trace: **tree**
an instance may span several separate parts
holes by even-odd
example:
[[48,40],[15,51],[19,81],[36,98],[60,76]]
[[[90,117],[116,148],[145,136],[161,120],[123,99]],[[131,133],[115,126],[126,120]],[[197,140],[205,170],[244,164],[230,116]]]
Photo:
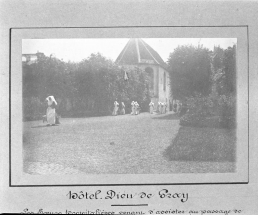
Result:
[[170,77],[171,83],[171,91],[175,99],[181,99],[185,97],[193,96],[197,93],[204,95],[209,94],[210,90],[210,77],[211,73],[210,62],[210,55],[209,57],[210,52],[207,48],[203,48],[202,46],[195,47],[191,45],[187,45],[183,46],[179,46],[175,49],[173,53],[170,54],[168,61],[169,69],[168,69]]
[[228,95],[230,94],[235,95],[236,93],[236,46],[234,45],[233,47],[229,47],[225,50],[219,47],[215,47],[213,52],[211,55],[211,60],[212,66],[211,64],[212,69],[213,83],[214,84],[216,85],[218,94],[221,95]]
[[232,46],[234,47],[228,47],[225,51],[223,62],[225,70],[225,93],[231,93],[235,95],[236,93],[236,45]]
[[143,110],[148,108],[149,98],[149,83],[146,73],[137,68],[128,70],[129,80],[124,80],[124,72],[121,71],[121,68],[112,61],[98,53],[92,54],[87,58],[78,63],[65,62],[52,56],[48,57],[41,55],[37,62],[30,65],[23,63],[23,90],[24,106],[24,112],[29,114],[32,113],[31,109],[33,103],[33,109],[40,109],[35,107],[41,105],[48,94],[53,94],[58,101],[58,112],[62,115],[73,115],[82,116],[86,114],[92,113],[97,115],[110,114],[112,111],[114,101],[124,102],[128,110],[133,99],[138,102]]

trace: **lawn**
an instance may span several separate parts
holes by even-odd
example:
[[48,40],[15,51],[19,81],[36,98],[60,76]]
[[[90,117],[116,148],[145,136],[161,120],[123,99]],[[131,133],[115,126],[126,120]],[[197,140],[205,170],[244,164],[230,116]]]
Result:
[[235,163],[230,150],[235,150],[232,139],[233,131],[215,130],[209,133],[207,129],[200,130],[195,128],[180,127],[178,118],[175,114],[171,113],[164,115],[151,115],[148,113],[143,113],[137,116],[128,115],[120,116],[112,116],[81,118],[67,118],[61,119],[61,125],[47,127],[43,126],[42,121],[38,121],[24,122],[23,133],[23,150],[24,172],[31,174],[73,174],[77,173],[92,174],[162,174],[185,173],[215,173],[234,172]]
[[216,162],[236,162],[236,130],[234,129],[207,128],[203,128],[182,126],[179,130],[177,135],[173,140],[170,146],[165,150],[164,155],[171,161],[179,161]]

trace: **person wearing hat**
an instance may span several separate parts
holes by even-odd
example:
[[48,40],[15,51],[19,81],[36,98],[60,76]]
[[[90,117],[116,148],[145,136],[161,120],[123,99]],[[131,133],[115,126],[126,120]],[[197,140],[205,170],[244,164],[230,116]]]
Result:
[[166,111],[167,107],[167,103],[165,101],[164,104],[164,114],[166,114],[166,113],[167,109]]
[[150,114],[153,114],[154,107],[154,103],[151,101],[149,104],[150,110],[149,108]]
[[159,103],[158,101],[157,106],[156,112],[159,113],[160,109],[160,101]]
[[121,102],[121,112],[120,110],[121,115],[125,115],[125,106],[124,102]]
[[163,114],[164,112],[164,103],[161,102],[160,105],[160,113]]
[[46,125],[55,125],[56,123],[56,109],[55,111],[57,104],[57,103],[54,97],[55,96],[48,96],[46,99],[48,106],[46,114],[47,122],[48,124]]
[[135,111],[135,115],[138,115],[139,113],[139,105],[137,101],[133,104],[135,104],[135,109],[134,107]]
[[135,112],[135,104],[134,103],[136,102],[132,101],[131,104],[131,109],[132,109],[131,114],[132,116]]
[[119,102],[118,104],[117,99],[114,103],[114,105],[113,114],[111,115],[116,116],[117,116],[117,114],[119,107]]

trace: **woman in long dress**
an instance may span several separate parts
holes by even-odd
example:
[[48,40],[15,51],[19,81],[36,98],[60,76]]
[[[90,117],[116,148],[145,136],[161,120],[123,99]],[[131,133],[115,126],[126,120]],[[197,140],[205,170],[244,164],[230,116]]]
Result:
[[133,101],[131,102],[131,106],[132,112],[131,110],[131,115],[133,115],[135,111],[135,102]]
[[119,103],[116,101],[114,103],[114,107],[113,114],[112,115],[116,116],[117,115]]
[[164,103],[162,101],[161,106],[161,113],[164,114]]
[[166,114],[167,110],[167,104],[168,103],[164,102],[164,114]]
[[139,105],[137,101],[134,103],[134,114],[137,115],[139,114]]
[[159,113],[160,109],[160,102],[158,102],[157,105],[156,112]]
[[150,114],[153,114],[154,105],[155,104],[151,101],[149,105],[150,107]]
[[46,99],[48,104],[47,113],[46,112],[47,120],[48,125],[55,125],[56,115],[55,107],[57,106],[57,103],[54,97],[55,96],[48,96]]
[[121,114],[124,115],[125,115],[125,106],[124,102],[121,102]]

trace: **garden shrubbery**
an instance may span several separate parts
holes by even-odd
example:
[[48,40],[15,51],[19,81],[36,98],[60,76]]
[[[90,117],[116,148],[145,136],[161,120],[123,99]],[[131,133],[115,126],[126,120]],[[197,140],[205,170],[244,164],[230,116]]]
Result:
[[34,97],[30,98],[25,98],[23,101],[23,120],[26,121],[37,120],[42,119],[42,116],[46,114],[46,104],[45,104],[38,99],[40,98]]
[[[149,78],[146,72],[138,68],[122,68],[114,62],[97,53],[98,54],[92,54],[87,58],[78,63],[65,62],[54,57],[39,56],[38,61],[32,64],[23,63],[23,108],[24,120],[36,120],[45,115],[46,109],[43,103],[48,94],[53,95],[57,101],[58,105],[57,110],[60,115],[66,117],[79,117],[96,116],[111,115],[115,99],[120,103],[124,102],[126,106],[126,114],[131,109],[130,105],[132,101],[137,101],[140,105],[142,111],[148,111],[150,99],[149,92]],[[125,69],[130,79],[124,80]]]
[[187,102],[188,112],[180,118],[180,125],[185,126],[208,127],[218,127],[231,128],[235,128],[236,124],[236,101],[234,97],[225,95],[217,96],[210,95],[206,97],[198,95],[187,99],[186,104]]

